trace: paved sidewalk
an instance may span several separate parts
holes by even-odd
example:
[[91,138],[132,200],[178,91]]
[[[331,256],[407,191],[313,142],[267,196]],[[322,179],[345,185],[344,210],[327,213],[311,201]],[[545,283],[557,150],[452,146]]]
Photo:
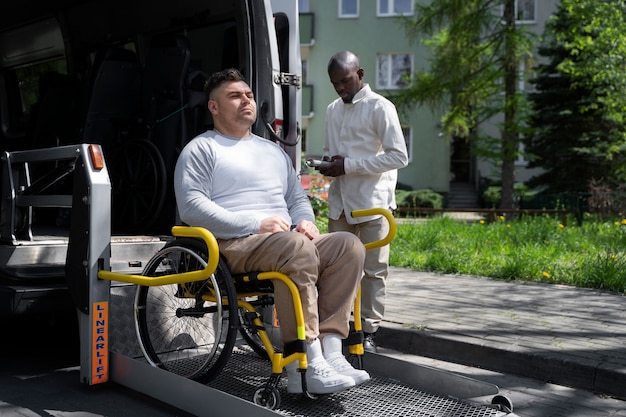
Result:
[[497,281],[489,279],[457,275],[440,275],[392,267],[388,281],[386,318],[376,338],[379,345],[408,353],[529,377],[626,399],[626,297],[606,292],[555,285]]

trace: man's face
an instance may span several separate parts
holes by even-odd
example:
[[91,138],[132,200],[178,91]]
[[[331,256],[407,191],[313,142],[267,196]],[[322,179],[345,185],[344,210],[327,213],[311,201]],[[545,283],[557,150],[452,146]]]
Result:
[[247,124],[248,127],[255,123],[256,117],[256,104],[253,93],[248,85],[243,81],[234,81],[224,83],[213,91],[208,105],[214,119],[218,119],[227,124]]
[[329,75],[331,83],[342,100],[346,103],[350,103],[355,95],[363,86],[362,80],[363,74],[363,69],[357,69],[335,68],[329,71]]

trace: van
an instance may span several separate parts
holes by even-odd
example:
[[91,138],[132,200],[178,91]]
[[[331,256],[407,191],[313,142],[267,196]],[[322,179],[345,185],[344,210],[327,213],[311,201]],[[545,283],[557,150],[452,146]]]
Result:
[[2,153],[0,179],[2,195],[0,225],[0,316],[34,314],[73,308],[72,299],[68,296],[65,263],[72,208],[68,201],[73,189],[73,162],[56,153],[84,143],[100,145],[111,182],[112,269],[122,272],[140,273],[143,264],[162,244],[176,220],[172,175],[179,152],[190,139],[212,127],[202,86],[210,73],[227,68],[238,68],[251,84],[258,106],[258,119],[252,128],[253,133],[281,144],[293,160],[294,168],[300,170],[300,64],[297,2],[290,0],[181,0],[176,2],[160,0],[52,0],[23,2],[5,1],[0,6],[0,149]]

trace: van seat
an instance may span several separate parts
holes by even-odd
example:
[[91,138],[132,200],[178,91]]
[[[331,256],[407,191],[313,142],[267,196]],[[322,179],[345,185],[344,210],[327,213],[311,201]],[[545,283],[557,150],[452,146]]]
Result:
[[120,124],[126,125],[137,122],[140,116],[141,66],[134,52],[120,48],[110,48],[97,55],[94,64],[94,74],[90,82],[90,87],[87,111],[84,125],[83,140],[90,143],[108,144],[115,140],[119,133]]
[[187,103],[184,87],[191,56],[191,49],[189,40],[185,36],[165,34],[153,37],[147,56],[144,74],[144,114],[147,124],[151,130],[151,139],[162,154],[168,173],[174,168],[178,151],[187,138],[187,132],[183,108]]

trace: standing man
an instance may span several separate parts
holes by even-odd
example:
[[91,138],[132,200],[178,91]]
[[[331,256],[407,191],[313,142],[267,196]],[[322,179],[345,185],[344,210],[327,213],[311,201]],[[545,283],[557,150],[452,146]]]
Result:
[[[288,155],[276,144],[253,134],[250,129],[256,119],[256,105],[252,91],[243,77],[235,68],[213,74],[204,86],[215,127],[189,142],[182,151],[176,165],[174,180],[177,204],[181,220],[191,226],[204,227],[211,231],[217,239],[220,252],[233,273],[256,271],[279,271],[290,277],[299,290],[304,316],[308,366],[306,373],[308,391],[314,394],[324,394],[340,391],[369,380],[369,374],[364,370],[354,369],[342,355],[342,340],[348,336],[351,309],[355,299],[365,255],[365,247],[355,236],[349,233],[320,234],[316,226],[313,211]],[[283,340],[286,344],[298,338],[290,291],[283,282],[274,279],[274,295]],[[293,393],[302,393],[301,379],[294,362],[288,366],[287,391]]]
[[[323,160],[332,162],[319,170],[324,175],[334,177],[329,190],[329,232],[348,231],[358,236],[363,243],[382,239],[388,233],[388,224],[382,216],[354,218],[350,214],[354,209],[375,208],[396,209],[395,190],[397,179],[397,169],[408,165],[408,156],[403,134],[395,106],[387,99],[371,90],[370,86],[363,81],[364,72],[355,53],[341,50],[330,58],[328,69],[329,79],[340,97],[327,106],[324,154]],[[363,279],[361,284],[363,329],[365,333],[364,348],[368,351],[376,353],[375,334],[383,317],[386,291],[386,279],[388,275],[389,245],[368,251],[365,258]]]

